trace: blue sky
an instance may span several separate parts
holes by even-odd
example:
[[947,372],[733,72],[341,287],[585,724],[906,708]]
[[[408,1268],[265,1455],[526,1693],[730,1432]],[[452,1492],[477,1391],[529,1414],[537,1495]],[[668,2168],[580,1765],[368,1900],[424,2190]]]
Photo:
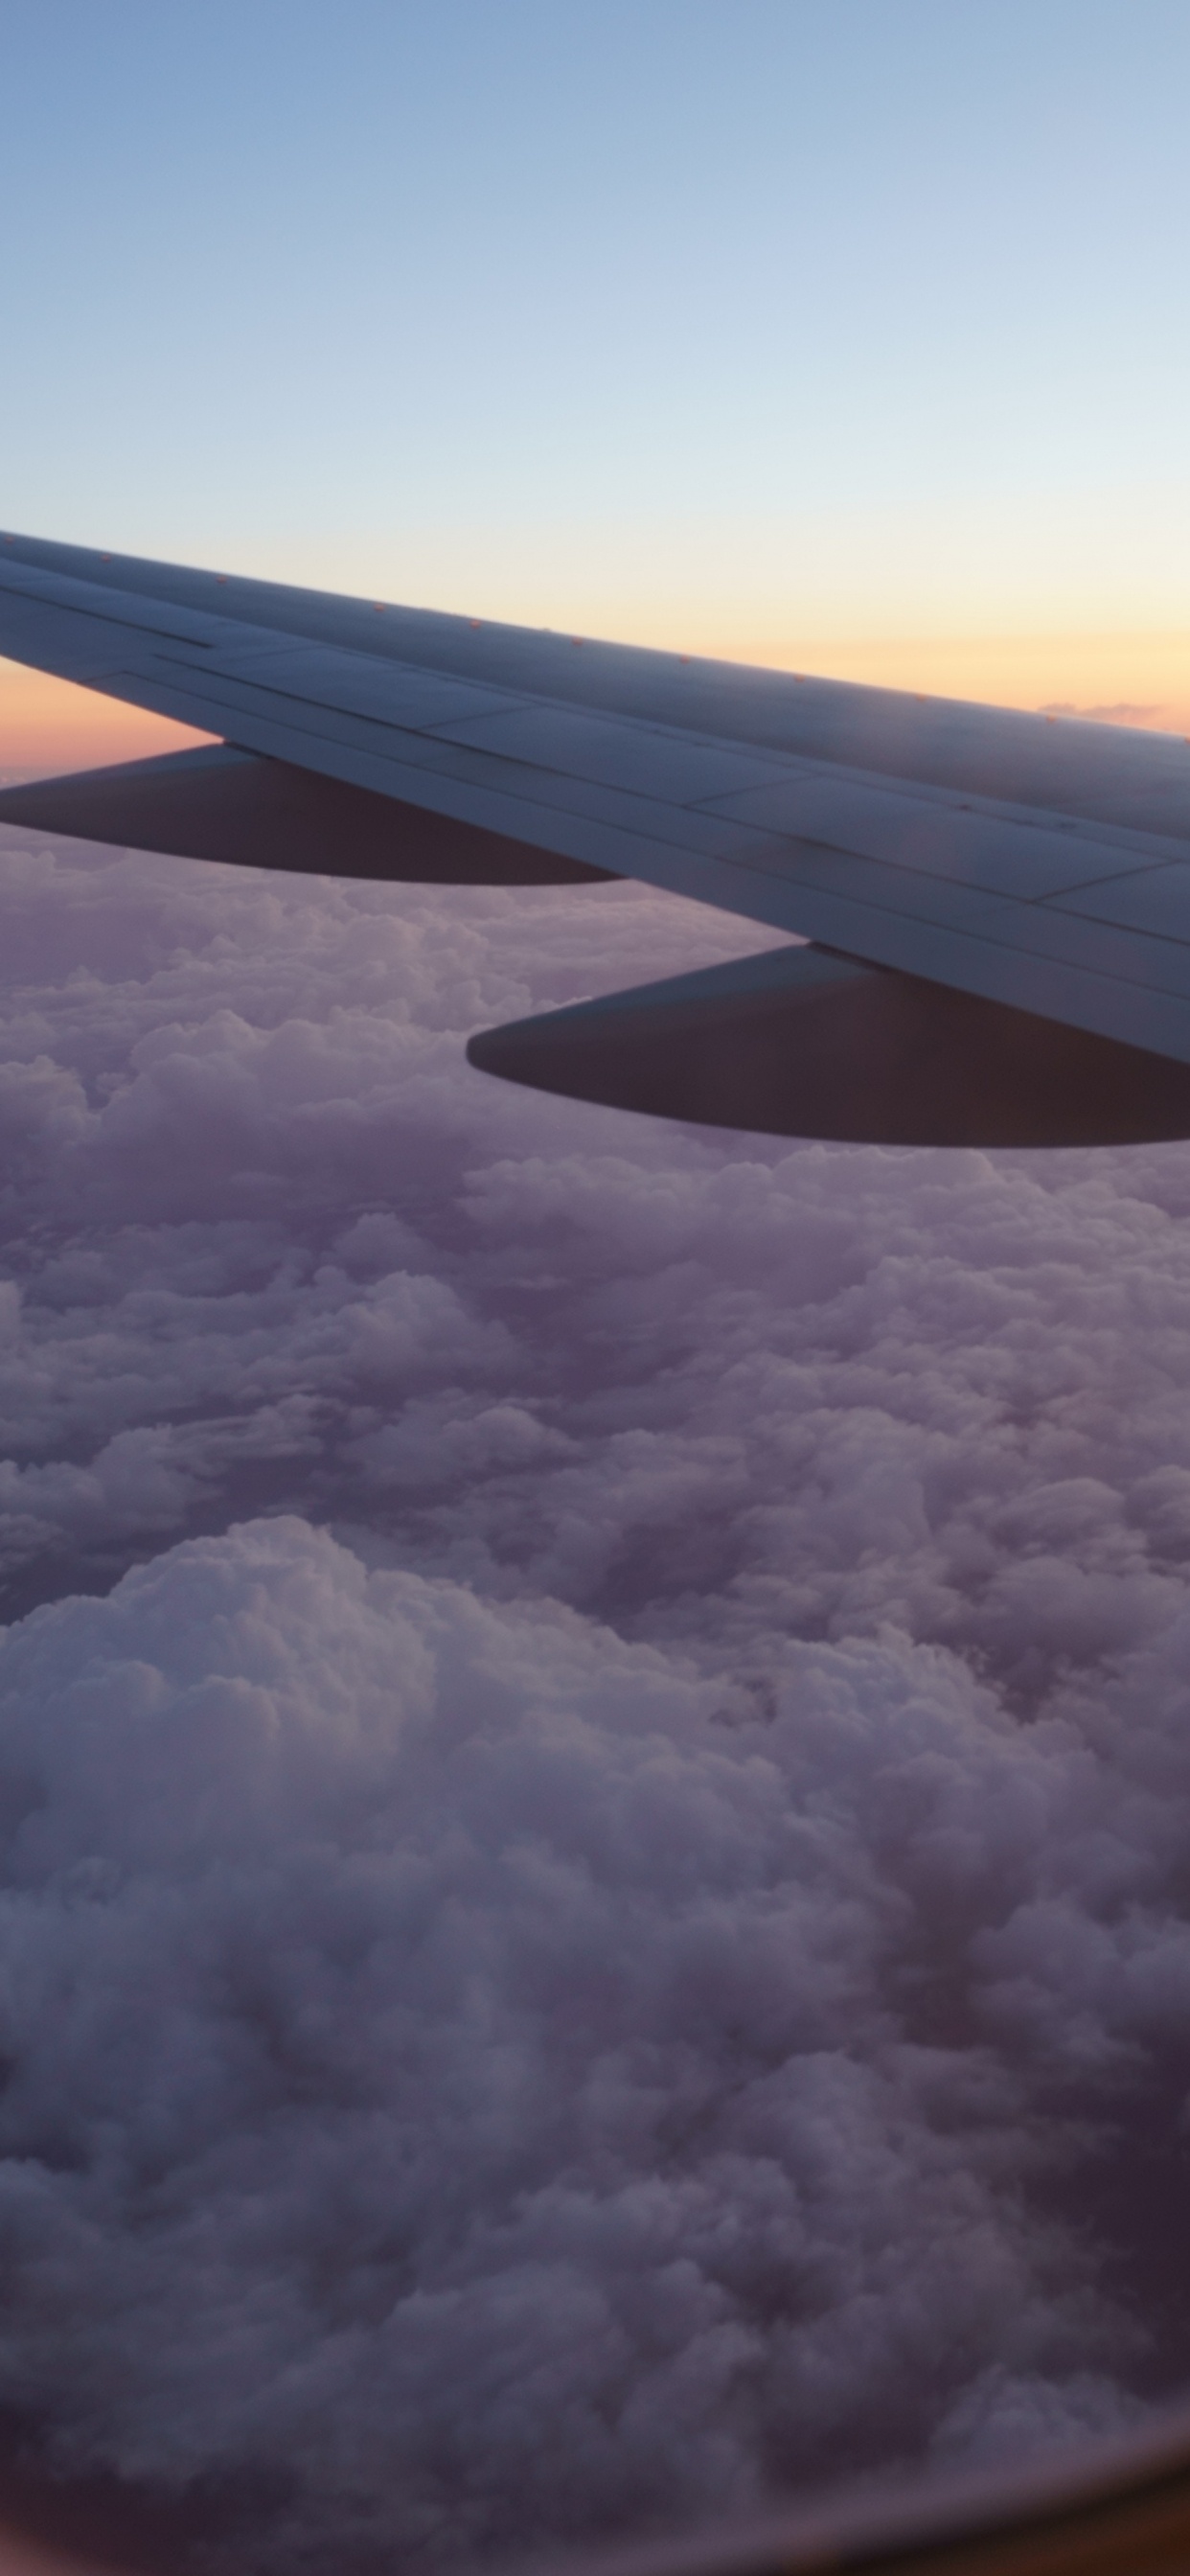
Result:
[[0,313],[8,392],[0,438],[0,511],[23,530],[610,631],[761,654],[936,636],[1172,635],[1190,625],[1185,126],[1190,20],[1179,0],[816,0],[438,0],[432,9],[395,0],[212,0],[184,13],[144,0],[11,0],[5,38],[7,236]]

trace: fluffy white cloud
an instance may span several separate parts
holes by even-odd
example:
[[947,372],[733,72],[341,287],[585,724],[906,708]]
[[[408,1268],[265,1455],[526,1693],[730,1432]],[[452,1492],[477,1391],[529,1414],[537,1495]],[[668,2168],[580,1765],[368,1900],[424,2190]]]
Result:
[[[1145,1783],[1123,1799],[1067,1723],[1028,1743],[953,1658],[896,1644],[790,1649],[772,1714],[742,1724],[689,1664],[552,1605],[490,1605],[454,1583],[364,1566],[325,1534],[283,1517],[178,1547],[99,1600],[78,1598],[33,1615],[0,1653],[0,1774],[4,1843],[0,2244],[6,2288],[0,2403],[41,2417],[58,2473],[108,2469],[158,2490],[266,2473],[278,2501],[252,2545],[273,2564],[346,2543],[446,2554],[750,2504],[783,2479],[980,2430],[990,2413],[1069,2426],[1123,2412],[1100,2373],[1138,2340],[1068,2232],[1030,2209],[1023,2184],[1072,2157],[1060,2114],[1046,2137],[1023,2069],[1047,2032],[1048,1908],[1082,1947],[1057,1978],[1108,2055],[1146,2010],[1176,2015],[1190,1961],[1163,1930],[1124,1957],[1096,1899],[1133,1891],[1152,1841]],[[941,1943],[966,2032],[927,2036]]]
[[0,1654],[3,2017],[1,2405],[64,2480],[109,2471],[148,2497],[185,2499],[196,2564],[458,2559],[746,2508],[775,2488],[878,2460],[996,2453],[1118,2422],[1187,2367],[1181,2281],[1190,1806],[1190,1253],[1188,1149],[1017,1158],[794,1147],[620,1118],[488,1083],[461,1059],[469,1026],[757,945],[754,931],[636,891],[426,896],[21,846],[6,836],[0,1043],[0,1548],[14,1621]]

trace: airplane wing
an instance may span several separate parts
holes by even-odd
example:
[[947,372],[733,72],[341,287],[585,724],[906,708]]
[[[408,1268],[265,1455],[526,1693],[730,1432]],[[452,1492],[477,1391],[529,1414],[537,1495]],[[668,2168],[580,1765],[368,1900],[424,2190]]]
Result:
[[473,1038],[471,1061],[510,1078],[616,1105],[780,1133],[948,1143],[1040,1144],[1190,1135],[1190,741],[836,683],[313,592],[0,535],[0,653],[222,737],[213,747],[0,792],[0,820],[194,856],[399,881],[546,883],[628,876],[787,931],[803,945],[571,1007]]

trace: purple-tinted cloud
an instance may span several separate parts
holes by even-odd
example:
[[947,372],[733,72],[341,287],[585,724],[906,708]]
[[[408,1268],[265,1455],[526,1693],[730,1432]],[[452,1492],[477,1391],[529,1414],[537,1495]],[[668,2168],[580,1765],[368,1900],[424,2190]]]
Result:
[[1,1542],[15,1620],[0,1651],[4,1944],[1,2407],[64,2481],[110,2473],[155,2502],[188,2499],[195,2566],[457,2562],[748,2509],[793,2484],[880,2461],[985,2456],[1124,2422],[1188,2361],[1170,2244],[1180,2223],[1189,2006],[1190,1160],[1184,1147],[1017,1158],[788,1146],[627,1119],[488,1083],[461,1059],[468,1027],[757,945],[755,931],[635,891],[425,896],[20,846],[7,836],[0,1083],[6,1283],[0,1296]]

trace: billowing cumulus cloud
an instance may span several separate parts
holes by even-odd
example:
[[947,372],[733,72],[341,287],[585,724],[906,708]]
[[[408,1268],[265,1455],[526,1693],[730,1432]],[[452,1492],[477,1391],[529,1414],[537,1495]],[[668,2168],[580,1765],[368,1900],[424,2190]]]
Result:
[[457,2564],[750,2510],[798,2484],[881,2463],[994,2456],[1124,2423],[1187,2369],[1183,2282],[1190,1781],[1190,1148],[1024,1157],[824,1149],[625,1119],[486,1082],[461,1057],[471,1026],[757,945],[755,931],[627,888],[504,896],[337,887],[19,842],[0,849],[6,940],[0,1031],[0,1550],[12,1621],[0,1650],[1,2425],[63,2490],[91,2479],[181,2521],[195,2569]]

